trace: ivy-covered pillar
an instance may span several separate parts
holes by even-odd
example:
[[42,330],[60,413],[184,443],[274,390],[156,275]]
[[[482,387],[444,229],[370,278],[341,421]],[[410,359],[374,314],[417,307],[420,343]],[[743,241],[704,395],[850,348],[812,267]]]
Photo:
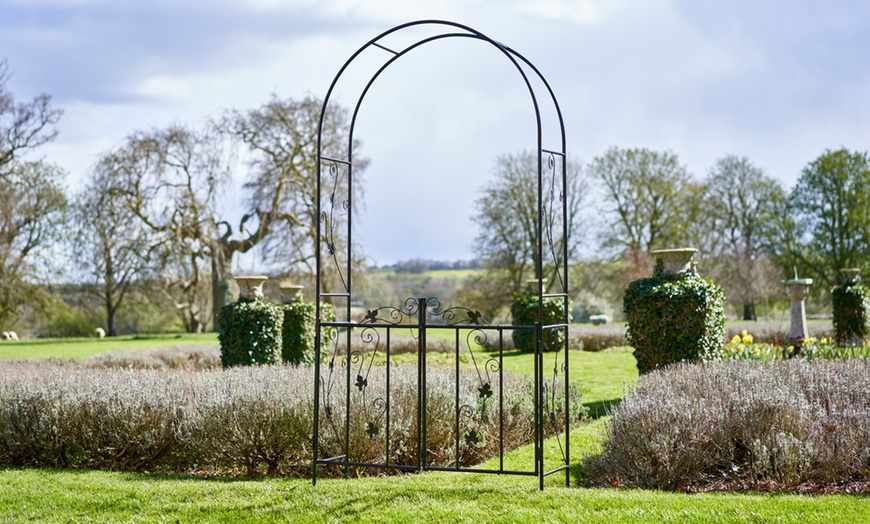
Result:
[[238,300],[221,308],[216,323],[221,350],[221,360],[222,366],[277,364],[281,362],[283,311],[280,307],[265,300],[262,289],[267,276],[241,276],[235,278],[240,290],[240,296]]
[[724,318],[724,294],[720,286],[711,280],[699,277],[692,257],[696,251],[693,247],[654,251],[656,266],[652,277],[639,279],[629,284],[624,296],[624,310],[628,324],[627,341],[633,346],[639,372],[643,374],[676,362],[694,362],[702,360],[715,360],[722,355],[725,329]]
[[833,323],[835,331],[835,339],[838,346],[860,346],[866,343],[868,332],[868,315],[870,315],[870,290],[865,286],[861,284],[860,268],[845,268],[840,270],[841,285],[835,287],[832,291],[833,315]]

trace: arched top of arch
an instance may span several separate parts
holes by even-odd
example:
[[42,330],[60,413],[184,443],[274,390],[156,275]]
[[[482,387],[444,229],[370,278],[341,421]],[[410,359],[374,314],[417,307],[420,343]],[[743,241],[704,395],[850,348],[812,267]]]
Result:
[[[564,120],[557,100],[549,83],[532,63],[518,52],[472,28],[458,23],[439,20],[420,20],[399,25],[380,34],[367,42],[348,58],[334,77],[324,98],[320,116],[317,140],[317,214],[320,218],[321,226],[317,233],[317,296],[346,297],[349,317],[352,282],[352,231],[353,159],[354,129],[360,108],[367,94],[381,74],[398,60],[424,45],[448,39],[469,39],[483,42],[491,46],[511,64],[528,91],[536,122],[537,180],[537,217],[535,230],[536,242],[534,260],[538,296],[544,298],[544,254],[558,271],[559,296],[567,297],[567,241],[559,243],[558,238],[567,239],[565,196],[566,145]],[[383,58],[360,92],[352,114],[345,159],[329,158],[322,155],[323,126],[330,101],[340,80],[354,62],[369,49]],[[550,149],[543,148],[541,100],[550,102],[558,124],[558,134],[561,144]],[[326,256],[333,260],[338,291],[321,293],[322,262],[321,241],[325,242]],[[400,48],[391,48],[389,36],[415,28],[430,29],[428,35]],[[323,162],[329,163],[329,190],[325,200],[321,201]],[[547,157],[548,177],[544,178],[543,156]],[[535,92],[543,87],[546,92],[544,97]],[[343,255],[344,263],[339,262],[340,251],[346,251]],[[558,163],[553,160],[554,156],[562,158]],[[341,230],[347,231],[343,241]]]
[[[361,91],[353,111],[348,142],[348,157],[346,161],[351,162],[354,127],[359,110],[368,92],[380,75],[395,62],[414,50],[424,45],[445,39],[462,38],[473,39],[487,43],[500,52],[514,67],[528,91],[536,119],[538,143],[537,150],[542,150],[542,123],[540,99],[533,84],[535,79],[546,89],[546,97],[551,103],[557,117],[561,141],[559,154],[565,155],[565,127],[560,107],[551,87],[539,70],[525,57],[513,49],[468,26],[454,22],[439,20],[420,20],[399,25],[387,30],[368,41],[349,57],[334,77],[324,98],[320,121],[321,130],[328,105],[337,85],[350,66],[366,51],[376,49],[384,54],[385,60],[375,72]],[[384,43],[388,36],[419,27],[426,27],[436,29],[434,33],[400,49],[394,49]],[[319,129],[318,136],[318,155],[320,155],[321,135]]]

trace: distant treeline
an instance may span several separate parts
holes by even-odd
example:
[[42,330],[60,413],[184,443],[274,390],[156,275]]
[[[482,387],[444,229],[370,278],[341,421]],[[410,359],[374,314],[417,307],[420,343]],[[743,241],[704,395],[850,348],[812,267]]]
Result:
[[393,271],[401,273],[422,273],[431,270],[452,270],[479,269],[483,266],[480,261],[476,260],[469,261],[465,260],[447,261],[428,260],[417,258],[408,260],[399,261],[391,265],[385,265],[380,267],[381,270],[388,271]]

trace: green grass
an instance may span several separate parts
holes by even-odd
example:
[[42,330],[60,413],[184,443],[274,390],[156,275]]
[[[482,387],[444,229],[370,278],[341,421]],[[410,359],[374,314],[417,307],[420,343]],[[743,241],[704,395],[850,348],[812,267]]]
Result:
[[129,335],[100,339],[92,338],[40,339],[0,342],[0,360],[63,358],[79,359],[110,351],[130,349],[135,350],[194,343],[217,343],[217,333],[198,334],[133,335]]
[[809,497],[786,495],[685,494],[630,490],[549,488],[540,493],[531,479],[521,478],[447,474],[322,480],[314,487],[308,479],[216,480],[88,471],[0,470],[0,520],[14,522],[334,522],[338,521],[433,523],[474,522],[603,522],[775,522],[779,523],[866,522],[870,517],[870,506],[864,497],[846,496]]
[[[865,497],[844,495],[811,497],[791,495],[749,494],[687,494],[634,490],[565,488],[562,473],[547,478],[545,491],[537,491],[537,478],[443,473],[348,479],[322,479],[313,487],[309,479],[204,479],[200,478],[111,472],[22,469],[0,469],[0,522],[324,522],[347,521],[376,522],[710,522],[792,522],[809,523],[870,521],[870,505]],[[619,399],[626,387],[634,385],[637,375],[634,360],[629,350],[615,349],[596,353],[570,352],[570,377],[583,385],[584,401],[591,407],[602,407]],[[577,463],[584,453],[598,453],[606,421],[600,412],[595,420],[572,429],[572,484],[576,485],[580,472]],[[528,354],[509,354],[504,359],[505,370],[529,374],[534,366]],[[533,462],[533,449],[527,446],[506,455],[506,465],[528,470]],[[119,341],[154,345],[213,341],[209,336]],[[65,356],[71,343],[42,343],[45,356]],[[548,465],[558,461],[552,439],[545,447]],[[107,342],[90,340],[93,345],[100,351]],[[480,467],[493,467],[497,458]]]

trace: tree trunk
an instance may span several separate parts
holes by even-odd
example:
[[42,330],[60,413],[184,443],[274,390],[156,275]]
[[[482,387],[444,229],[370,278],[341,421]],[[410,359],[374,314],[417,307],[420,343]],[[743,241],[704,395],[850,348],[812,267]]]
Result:
[[118,334],[117,331],[115,318],[116,316],[117,307],[113,307],[111,301],[107,301],[106,316],[107,330],[106,332],[107,336],[115,336]]
[[743,308],[743,320],[748,321],[750,320],[753,321],[757,320],[757,314],[756,316],[755,306],[754,302],[747,302],[749,303],[744,303]]
[[191,302],[189,308],[189,321],[188,332],[193,333],[202,333],[204,330],[204,324],[202,320],[202,316],[198,307],[195,302]]
[[106,334],[109,336],[117,336],[115,316],[118,306],[113,297],[114,281],[114,268],[113,259],[107,256],[105,259],[106,266],[105,270],[104,297],[106,309]]
[[223,256],[212,258],[212,281],[213,303],[213,320],[212,324],[216,326],[216,321],[219,313],[222,308],[233,301],[231,287],[233,279],[231,270],[232,262],[232,253],[228,253]]

